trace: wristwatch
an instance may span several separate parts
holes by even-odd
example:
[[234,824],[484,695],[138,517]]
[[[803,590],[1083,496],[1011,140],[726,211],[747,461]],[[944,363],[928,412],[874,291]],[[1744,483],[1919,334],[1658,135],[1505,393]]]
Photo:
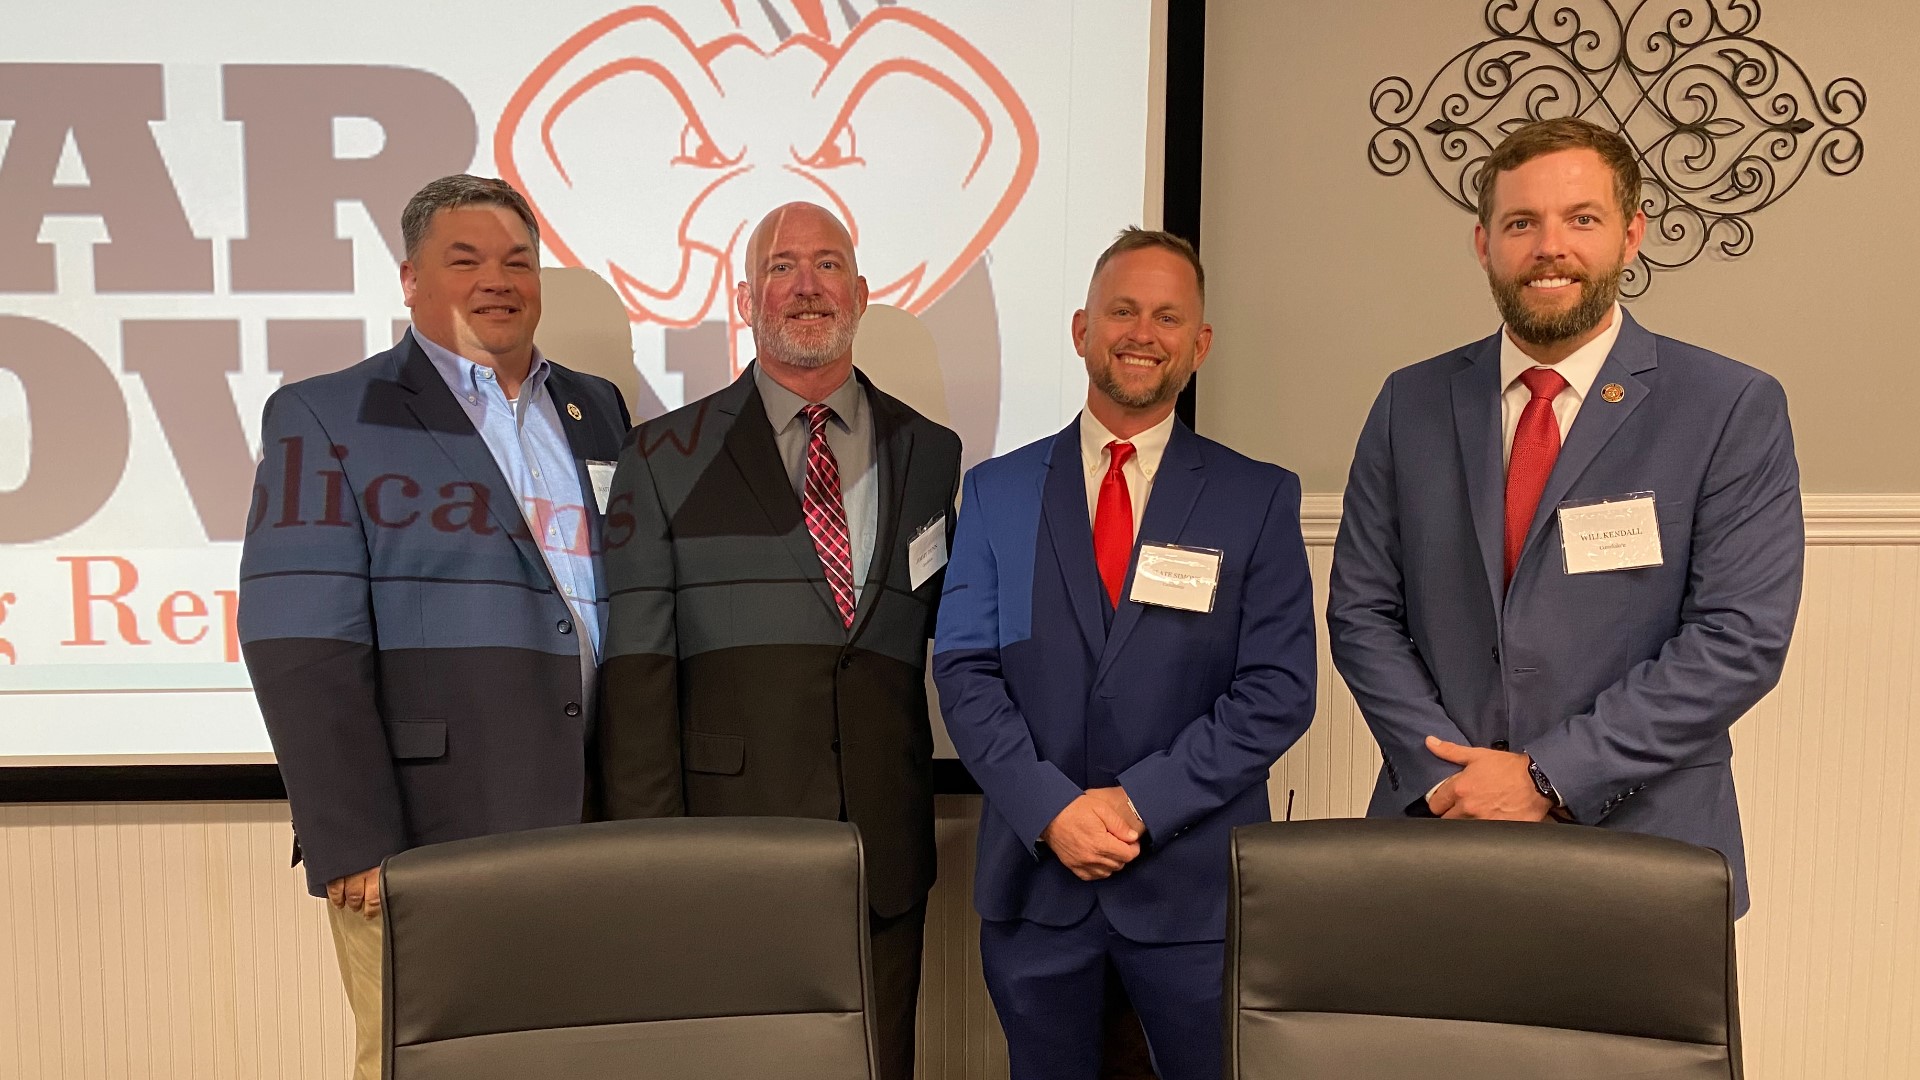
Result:
[[1528,766],[1528,773],[1538,793],[1550,801],[1555,808],[1564,807],[1564,802],[1551,782],[1537,764],[1530,762]]

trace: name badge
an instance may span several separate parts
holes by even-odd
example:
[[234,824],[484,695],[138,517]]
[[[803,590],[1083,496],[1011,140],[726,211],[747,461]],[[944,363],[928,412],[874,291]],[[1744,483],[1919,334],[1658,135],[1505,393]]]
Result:
[[938,514],[914,533],[909,544],[910,589],[917,590],[948,563],[948,551],[945,525],[946,514]]
[[1219,550],[1160,544],[1142,544],[1138,558],[1129,599],[1134,602],[1202,613],[1210,613],[1214,606],[1222,554]]
[[608,507],[609,497],[617,463],[609,461],[589,460],[585,462],[593,496],[600,513],[605,514]]
[[1607,498],[1563,503],[1558,508],[1565,572],[1570,575],[1659,566],[1663,560],[1653,492],[1636,492]]

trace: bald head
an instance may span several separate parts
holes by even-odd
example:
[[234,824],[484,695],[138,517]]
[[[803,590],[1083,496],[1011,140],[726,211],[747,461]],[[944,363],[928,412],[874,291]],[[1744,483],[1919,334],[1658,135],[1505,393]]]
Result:
[[857,275],[857,261],[850,232],[832,212],[819,205],[802,201],[781,205],[766,215],[750,234],[746,256],[746,268],[749,281],[756,281],[764,274],[767,261],[774,256],[797,258],[818,252],[795,250],[796,243],[811,246],[828,242]]
[[868,287],[856,270],[851,234],[838,218],[821,206],[797,201],[775,209],[762,220],[749,237],[746,255],[747,280],[736,285],[736,311],[741,321],[752,329],[758,357],[773,371],[782,365],[796,369],[850,368],[852,343],[867,303]]

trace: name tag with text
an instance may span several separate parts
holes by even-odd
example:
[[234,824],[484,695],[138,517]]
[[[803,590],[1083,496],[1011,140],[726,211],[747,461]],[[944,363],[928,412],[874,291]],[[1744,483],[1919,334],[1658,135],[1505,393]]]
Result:
[[1570,575],[1659,566],[1663,560],[1653,492],[1647,490],[1595,500],[1563,503],[1558,507],[1565,572]]
[[925,524],[911,538],[909,548],[910,589],[916,590],[947,564],[948,556],[945,515],[941,514]]
[[609,461],[587,460],[585,462],[593,497],[600,513],[605,514],[608,507],[609,497],[617,463]]
[[1143,544],[1140,550],[1129,599],[1134,602],[1208,614],[1213,610],[1223,553],[1217,550],[1161,544]]

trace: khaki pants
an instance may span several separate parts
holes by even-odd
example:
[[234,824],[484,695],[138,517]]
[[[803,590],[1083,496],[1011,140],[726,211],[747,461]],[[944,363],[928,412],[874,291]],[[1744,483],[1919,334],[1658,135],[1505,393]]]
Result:
[[365,915],[324,901],[327,907],[343,983],[355,1024],[356,1048],[352,1080],[382,1080],[382,950],[383,924],[381,918],[368,919]]

